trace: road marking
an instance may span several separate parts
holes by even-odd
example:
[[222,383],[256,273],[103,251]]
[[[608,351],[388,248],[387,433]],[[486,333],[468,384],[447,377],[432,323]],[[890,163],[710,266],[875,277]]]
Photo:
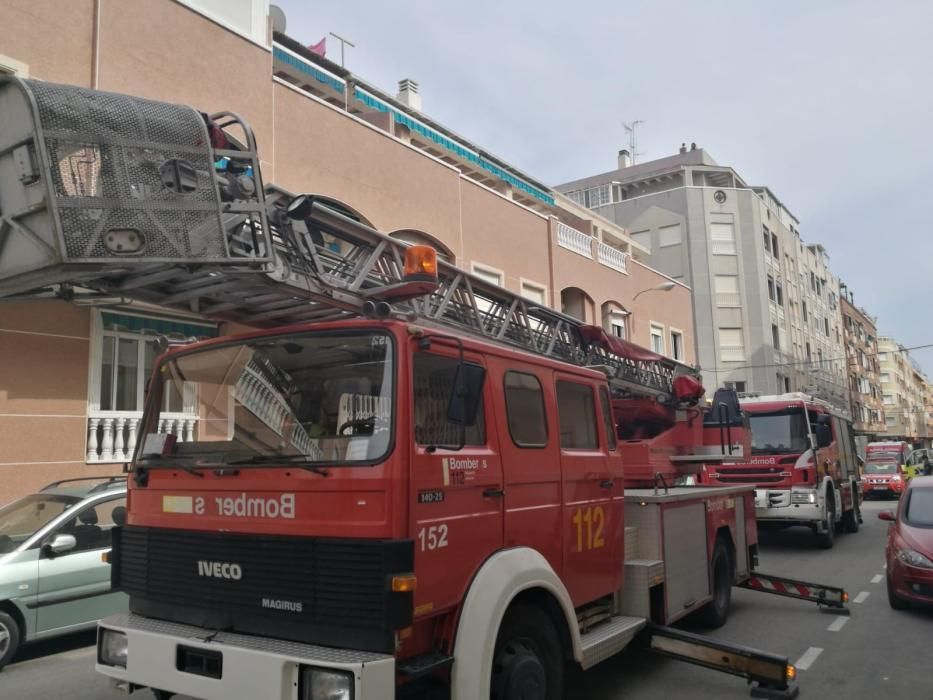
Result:
[[829,626],[826,630],[833,632],[837,632],[841,630],[849,620],[849,616],[836,616],[836,618]]
[[882,573],[874,576],[871,580],[871,583],[875,584],[880,583],[883,577]]
[[811,647],[796,661],[795,665],[798,670],[807,670],[813,665],[823,650],[822,648],[815,647]]
[[855,603],[862,603],[870,596],[870,592],[866,591],[862,591],[857,595],[853,601]]

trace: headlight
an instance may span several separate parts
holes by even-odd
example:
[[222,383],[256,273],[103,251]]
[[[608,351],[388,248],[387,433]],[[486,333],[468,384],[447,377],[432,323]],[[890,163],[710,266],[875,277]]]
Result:
[[907,549],[897,551],[897,558],[904,563],[908,565],[920,568],[926,568],[933,569],[933,561],[918,552]]
[[791,496],[791,500],[792,504],[816,504],[816,493],[813,491],[792,491]]
[[302,666],[301,671],[299,700],[352,700],[354,694],[353,689],[354,683],[353,675],[348,672]]
[[121,632],[101,627],[99,632],[98,651],[98,659],[101,664],[126,668],[128,655],[128,640],[126,634]]

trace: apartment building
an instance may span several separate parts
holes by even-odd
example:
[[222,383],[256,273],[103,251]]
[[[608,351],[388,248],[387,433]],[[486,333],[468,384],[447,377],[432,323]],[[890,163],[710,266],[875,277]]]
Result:
[[[187,104],[208,112],[230,110],[242,115],[256,131],[265,181],[296,192],[313,193],[402,241],[433,244],[444,257],[479,276],[690,364],[695,362],[690,288],[646,265],[647,253],[618,224],[572,201],[425,114],[416,82],[407,79],[391,94],[303,47],[299,41],[271,31],[268,0],[124,0],[110,3],[84,0],[66,3],[5,2],[0,27],[0,72]],[[207,337],[232,332],[227,324],[144,305],[91,307],[52,298],[0,306],[0,503],[58,478],[118,471],[135,447],[146,379],[154,359],[153,334]],[[179,403],[159,428],[185,440],[198,432],[198,418],[191,406]]]
[[841,309],[846,350],[850,400],[853,428],[856,434],[870,437],[885,432],[885,423],[882,387],[880,381],[876,320],[864,309],[855,305],[853,292],[843,283],[841,289]]
[[878,342],[878,355],[885,421],[884,439],[902,439],[919,446],[925,446],[933,435],[930,430],[931,390],[929,381],[920,367],[905,348],[890,337],[879,337]]
[[620,151],[617,169],[557,186],[565,195],[629,230],[634,241],[650,251],[645,262],[692,287],[698,358],[708,384],[729,383],[738,390],[758,393],[811,392],[846,410],[849,404],[838,278],[830,271],[828,254],[824,246],[803,241],[799,221],[769,188],[749,185],[732,167],[719,165],[704,149],[682,146],[678,155],[632,165],[627,151]]

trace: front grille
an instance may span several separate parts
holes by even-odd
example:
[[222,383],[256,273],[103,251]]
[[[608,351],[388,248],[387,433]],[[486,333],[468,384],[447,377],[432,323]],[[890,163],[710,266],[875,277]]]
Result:
[[413,571],[413,543],[408,540],[373,540],[225,534],[128,526],[117,530],[114,538],[113,585],[130,595],[130,610],[145,615],[212,628],[273,636],[277,638],[339,646],[346,644],[374,651],[392,651],[395,631],[410,624],[412,613],[412,594],[387,591],[388,576]]

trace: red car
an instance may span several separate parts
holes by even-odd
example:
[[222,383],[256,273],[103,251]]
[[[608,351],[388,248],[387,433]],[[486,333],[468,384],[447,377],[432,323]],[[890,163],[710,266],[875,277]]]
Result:
[[870,461],[864,464],[862,482],[863,498],[868,499],[874,497],[900,497],[906,485],[907,481],[900,465],[895,462]]
[[886,549],[887,575],[887,589],[890,606],[897,610],[905,609],[911,602],[933,604],[933,476],[916,477],[909,482],[896,512],[886,511],[879,513],[879,518],[891,522]]

